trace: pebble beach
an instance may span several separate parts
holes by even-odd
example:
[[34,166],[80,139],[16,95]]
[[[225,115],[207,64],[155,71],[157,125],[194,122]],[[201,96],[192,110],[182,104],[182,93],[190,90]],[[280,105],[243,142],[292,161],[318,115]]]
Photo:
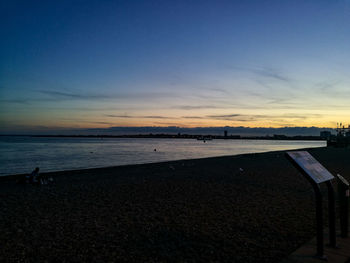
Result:
[[[315,236],[315,214],[313,190],[308,182],[290,163],[285,157],[285,151],[178,161],[48,173],[55,181],[42,186],[16,184],[17,176],[5,176],[0,178],[0,262],[279,262],[303,244]],[[338,173],[350,180],[350,148],[324,148],[308,149],[310,153],[334,175]]]

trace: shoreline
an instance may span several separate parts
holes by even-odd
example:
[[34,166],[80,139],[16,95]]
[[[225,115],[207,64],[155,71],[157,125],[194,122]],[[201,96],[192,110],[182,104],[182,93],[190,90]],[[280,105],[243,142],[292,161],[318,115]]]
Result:
[[[327,146],[319,146],[321,147],[304,148],[287,150],[271,151],[262,152],[250,153],[246,153],[231,155],[224,155],[208,157],[193,158],[187,159],[170,160],[166,161],[152,162],[141,163],[131,164],[127,164],[108,166],[97,167],[85,168],[71,169],[63,170],[49,171],[41,173],[42,174],[48,175],[52,174],[70,172],[79,171],[83,171],[101,169],[114,168],[128,166],[137,166],[141,165],[158,164],[173,162],[180,162],[194,160],[209,159],[213,158],[230,157],[240,156],[253,155],[259,154],[274,153],[278,153],[288,151],[293,151],[300,150],[298,151],[313,149],[323,148],[327,148]],[[13,178],[17,179],[19,177],[24,176],[32,172],[29,169],[27,173],[18,173],[14,174],[0,175],[0,184],[3,180],[7,181],[8,179],[10,180]],[[33,169],[35,168],[34,166]]]
[[[278,262],[314,236],[314,194],[310,185],[287,160],[284,156],[284,151],[183,160],[154,163],[45,173],[54,177],[54,182],[45,186],[18,185],[12,180],[0,179],[1,206],[0,215],[0,227],[4,233],[0,236],[0,261],[5,262],[14,262],[26,260],[30,262],[61,261],[95,261],[142,262],[193,261]],[[350,149],[320,147],[307,149],[313,156],[333,174],[340,173],[349,180],[350,166],[348,160]]]

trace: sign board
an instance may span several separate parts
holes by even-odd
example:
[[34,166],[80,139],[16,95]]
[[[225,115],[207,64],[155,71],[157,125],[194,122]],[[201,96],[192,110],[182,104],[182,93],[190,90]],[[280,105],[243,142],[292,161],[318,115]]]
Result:
[[287,155],[306,173],[314,182],[318,184],[334,179],[334,176],[325,168],[310,154],[306,151],[293,151],[291,152],[287,152]]

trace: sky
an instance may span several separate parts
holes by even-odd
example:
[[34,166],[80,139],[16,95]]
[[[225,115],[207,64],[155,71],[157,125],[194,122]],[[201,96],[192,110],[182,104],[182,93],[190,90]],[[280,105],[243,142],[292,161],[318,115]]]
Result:
[[336,127],[337,122],[350,123],[350,0],[302,0],[182,1],[151,0],[143,1],[63,1],[31,1],[1,0],[0,8],[0,131],[9,133],[18,131],[145,126],[213,127],[226,126],[267,127]]

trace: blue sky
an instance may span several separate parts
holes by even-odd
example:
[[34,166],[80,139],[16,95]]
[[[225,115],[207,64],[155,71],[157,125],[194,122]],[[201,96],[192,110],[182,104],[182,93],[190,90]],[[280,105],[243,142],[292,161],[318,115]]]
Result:
[[349,122],[350,76],[350,0],[280,1],[10,1],[0,2],[1,41],[0,46],[0,114],[1,130],[6,132],[35,129],[88,128],[106,128],[114,126],[179,126],[183,127],[234,126],[260,127],[309,126],[335,127],[337,122]]

